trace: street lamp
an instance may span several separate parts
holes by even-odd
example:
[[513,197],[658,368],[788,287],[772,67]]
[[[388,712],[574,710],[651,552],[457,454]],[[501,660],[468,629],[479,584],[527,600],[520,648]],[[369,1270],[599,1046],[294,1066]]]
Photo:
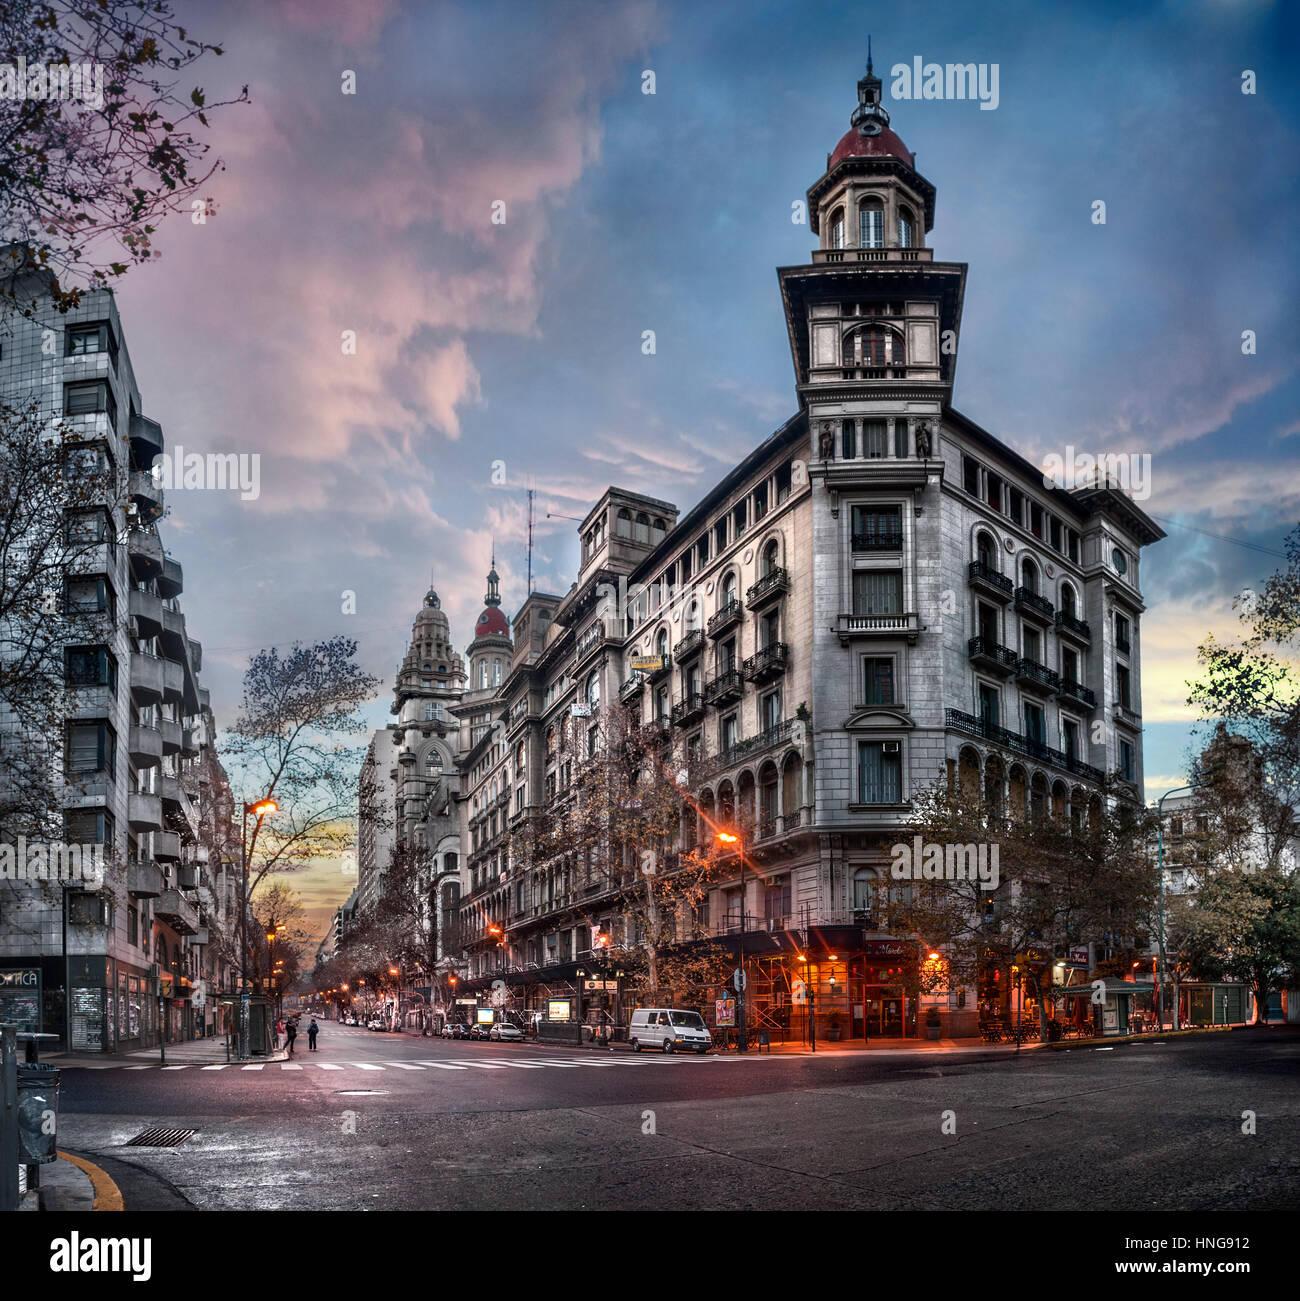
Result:
[[745,860],[741,835],[723,830],[716,833],[717,840],[725,846],[734,847],[740,862],[741,929],[738,947],[741,990],[737,989],[739,1019],[737,1051],[743,1053],[747,1051],[747,998],[744,956],[745,935],[747,926],[746,905]]
[[250,813],[256,817],[254,837],[267,814],[278,811],[278,802],[268,797],[261,800],[243,803],[241,831],[242,889],[239,932],[241,951],[240,977],[241,981],[240,1016],[240,1059],[248,1058],[249,1052],[249,994],[247,963],[248,938],[247,931],[247,917],[249,906],[249,855],[247,835],[247,820]]
[[799,954],[797,960],[803,964],[804,990],[807,1008],[810,1047],[812,1052],[816,1053],[815,1024],[815,988],[811,976],[808,960],[806,954]]

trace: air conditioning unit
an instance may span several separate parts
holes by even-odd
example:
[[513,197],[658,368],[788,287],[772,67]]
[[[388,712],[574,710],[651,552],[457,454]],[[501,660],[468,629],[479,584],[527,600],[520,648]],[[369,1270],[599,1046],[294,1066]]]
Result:
[[900,752],[900,742],[896,741],[887,741],[883,743],[883,752],[887,754],[896,754]]

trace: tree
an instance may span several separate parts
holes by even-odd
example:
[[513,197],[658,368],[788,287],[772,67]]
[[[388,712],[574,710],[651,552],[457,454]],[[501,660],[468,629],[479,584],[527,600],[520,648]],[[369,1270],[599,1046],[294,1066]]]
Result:
[[[259,898],[256,911],[257,929],[252,942],[258,959],[254,971],[266,972],[274,977],[276,991],[281,994],[296,983],[301,973],[302,948],[311,938],[306,929],[306,919],[300,896],[285,881],[277,880],[271,882]],[[284,965],[277,971],[274,964],[281,961]],[[274,942],[266,937],[273,934]]]
[[250,900],[268,873],[292,872],[315,858],[333,856],[352,844],[358,773],[365,748],[345,744],[346,738],[366,730],[360,708],[374,696],[380,680],[362,670],[356,661],[357,642],[340,636],[307,647],[296,642],[283,656],[275,647],[252,655],[245,677],[241,711],[226,741],[227,766],[238,773],[238,784],[258,799],[273,798],[279,805],[277,813],[251,824],[247,849]]
[[0,833],[8,844],[22,834],[32,839],[62,839],[61,808],[66,775],[63,751],[67,720],[86,664],[66,658],[65,647],[110,642],[114,623],[109,593],[94,575],[104,570],[95,560],[126,539],[115,523],[123,517],[124,483],[100,467],[103,450],[80,441],[80,430],[45,416],[37,397],[14,402],[0,401],[0,762]]
[[[183,210],[222,163],[208,157],[210,146],[198,138],[212,110],[201,87],[178,91],[178,78],[206,55],[221,56],[221,47],[195,38],[173,20],[171,6],[158,0],[94,0],[9,0],[0,10],[0,105],[0,229],[10,245],[8,269],[51,271],[55,303],[63,311],[79,302],[82,282],[102,288],[134,265],[159,255],[152,242],[163,214]],[[23,277],[8,280],[0,294],[25,311],[32,307],[22,292],[30,282]],[[236,102],[247,101],[246,85]],[[16,82],[25,69],[25,88]]]

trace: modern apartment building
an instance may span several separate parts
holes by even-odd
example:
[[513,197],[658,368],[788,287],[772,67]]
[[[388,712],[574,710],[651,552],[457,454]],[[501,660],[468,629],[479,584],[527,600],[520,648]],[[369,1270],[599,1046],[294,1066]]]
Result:
[[[75,308],[61,315],[45,297],[32,315],[6,314],[0,348],[0,391],[10,405],[35,399],[48,421],[60,421],[76,435],[67,453],[102,487],[102,503],[67,520],[66,529],[86,543],[53,599],[93,615],[86,640],[63,647],[64,699],[45,756],[59,774],[65,842],[101,845],[106,865],[103,889],[12,880],[0,882],[0,975],[6,992],[25,991],[21,1009],[11,1001],[5,1009],[32,1027],[62,1035],[76,1051],[122,1051],[158,1043],[161,1018],[171,1039],[223,1029],[216,994],[230,983],[230,954],[219,942],[239,906],[235,873],[221,859],[230,842],[231,795],[213,748],[215,726],[200,676],[203,648],[188,632],[180,598],[185,585],[181,562],[165,549],[160,523],[166,504],[151,467],[164,448],[163,429],[144,414],[115,301],[108,291],[92,291]],[[26,287],[38,295],[43,283],[34,277]],[[0,783],[19,776],[0,771]]]
[[[1082,818],[1099,805],[1102,774],[1116,774],[1136,801],[1142,789],[1140,553],[1164,534],[1128,495],[1105,482],[1057,487],[1017,451],[952,408],[966,266],[937,260],[925,240],[934,223],[935,190],[895,132],[869,65],[850,124],[807,196],[811,229],[820,241],[809,263],[779,270],[799,410],[683,516],[669,503],[611,487],[581,524],[581,567],[567,595],[530,594],[515,617],[508,673],[494,692],[481,653],[465,701],[466,860],[461,908],[469,992],[495,990],[496,1002],[536,1012],[567,996],[578,1015],[624,1010],[603,979],[585,1000],[595,935],[609,936],[614,954],[636,945],[609,879],[566,850],[543,864],[520,852],[529,822],[561,807],[616,709],[663,731],[665,751],[691,776],[695,816],[684,817],[681,843],[722,830],[739,837],[730,868],[680,935],[724,944],[746,970],[752,1019],[793,1033],[814,990],[821,1032],[851,1038],[915,1034],[918,1008],[907,981],[921,957],[914,937],[890,930],[889,856],[922,788],[956,781],[1002,806]],[[975,991],[955,988],[929,997],[953,1032],[974,1032]]]

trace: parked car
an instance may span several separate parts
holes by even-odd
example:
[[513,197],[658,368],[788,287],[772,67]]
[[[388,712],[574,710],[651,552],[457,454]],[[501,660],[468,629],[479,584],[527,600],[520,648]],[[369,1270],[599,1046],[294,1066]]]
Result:
[[486,1041],[489,1039],[491,1027],[483,1024],[476,1024],[470,1027],[469,1034],[469,1038],[477,1040]]
[[701,1054],[706,1053],[711,1045],[711,1035],[700,1013],[678,1009],[650,1008],[633,1011],[629,1032],[629,1037],[633,1051],[640,1052],[644,1048],[659,1048],[666,1053],[691,1049]]
[[468,1027],[460,1023],[448,1023],[443,1026],[442,1033],[443,1038],[460,1040],[468,1037]]
[[521,1042],[525,1039],[523,1032],[515,1025],[505,1022],[500,1022],[492,1026],[489,1033],[489,1038],[494,1041],[509,1042]]

